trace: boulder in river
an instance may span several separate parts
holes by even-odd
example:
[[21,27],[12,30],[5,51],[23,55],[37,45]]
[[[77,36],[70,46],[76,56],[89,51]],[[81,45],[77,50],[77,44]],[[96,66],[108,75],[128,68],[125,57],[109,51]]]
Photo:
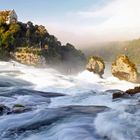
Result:
[[6,106],[2,104],[0,104],[0,115],[7,114],[8,114],[8,113],[10,110],[11,109]]
[[140,87],[134,87],[136,88],[126,90],[125,92],[122,91],[113,93],[112,96],[113,99],[124,97],[128,96],[132,96],[136,94],[140,93]]
[[124,97],[126,95],[125,92],[116,92],[112,94],[112,99],[115,99]]
[[140,93],[140,86],[138,87],[133,88],[135,89],[129,89],[125,91],[127,94],[131,95],[131,96],[136,94],[139,93]]
[[105,64],[102,58],[95,56],[91,56],[93,57],[90,57],[86,66],[86,68],[88,71],[93,72],[96,74],[99,74],[102,78],[103,73],[104,75]]
[[137,69],[134,63],[130,61],[128,57],[125,55],[120,55],[112,64],[112,69],[111,69],[113,76],[114,76],[120,79],[121,80],[125,80],[131,82],[137,82],[138,80],[138,74]]
[[29,110],[31,109],[19,104],[15,104],[13,107],[11,112],[14,113],[22,113]]

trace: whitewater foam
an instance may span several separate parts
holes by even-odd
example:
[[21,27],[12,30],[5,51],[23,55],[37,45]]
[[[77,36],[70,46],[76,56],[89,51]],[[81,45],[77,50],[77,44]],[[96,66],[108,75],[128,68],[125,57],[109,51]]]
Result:
[[[131,98],[125,99],[112,100],[112,93],[105,90],[126,90],[134,87],[138,85],[125,81],[121,81],[114,77],[110,75],[106,76],[102,79],[97,75],[87,71],[86,70],[76,75],[64,75],[57,71],[53,69],[49,68],[35,68],[32,66],[26,66],[13,61],[11,62],[0,62],[0,102],[5,105],[9,107],[13,106],[15,104],[22,104],[31,107],[32,111],[19,114],[15,114],[0,116],[0,139],[9,138],[8,140],[16,139],[17,140],[36,140],[40,139],[43,140],[47,139],[48,140],[106,140],[107,137],[110,140],[140,140],[140,117],[140,113],[139,104],[140,96],[139,94]],[[30,94],[20,94],[21,89],[29,89],[47,92],[63,93],[68,96],[64,96],[55,98],[47,98],[40,95]],[[89,106],[95,107],[96,106],[105,106],[110,108],[104,112],[98,114],[97,116],[92,114],[94,112],[86,113],[77,113],[75,109],[71,106],[77,106],[84,107],[88,110]],[[18,89],[19,92],[15,94],[10,93]],[[67,107],[63,111],[62,107]],[[72,113],[76,113],[71,116]]]

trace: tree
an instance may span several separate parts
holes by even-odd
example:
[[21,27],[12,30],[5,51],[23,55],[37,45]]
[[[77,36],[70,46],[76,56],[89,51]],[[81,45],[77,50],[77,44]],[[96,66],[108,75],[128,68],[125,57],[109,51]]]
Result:
[[12,33],[10,31],[6,31],[8,32],[3,33],[2,38],[2,45],[8,49],[10,50],[10,47],[15,44],[14,43],[15,40]]
[[20,32],[20,26],[17,24],[10,24],[9,31],[10,29],[10,31],[13,35],[17,33],[19,30]]
[[4,21],[2,17],[0,17],[0,27],[3,23],[4,25]]

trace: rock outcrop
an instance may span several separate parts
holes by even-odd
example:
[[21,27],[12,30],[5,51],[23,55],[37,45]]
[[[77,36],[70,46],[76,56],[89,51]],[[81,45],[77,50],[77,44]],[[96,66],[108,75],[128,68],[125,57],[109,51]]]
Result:
[[0,115],[3,115],[8,113],[9,111],[10,113],[10,108],[9,108],[6,106],[2,104],[0,104]]
[[112,97],[113,99],[126,97],[135,95],[136,94],[140,93],[140,87],[136,87],[133,89],[129,89],[124,92],[123,91],[117,92],[112,94]]
[[89,58],[88,63],[86,66],[86,68],[88,71],[93,72],[100,75],[102,78],[103,73],[104,75],[105,64],[102,58],[95,56],[93,56]]
[[111,69],[113,76],[114,76],[120,79],[120,80],[124,80],[132,82],[137,82],[138,80],[138,74],[137,69],[134,63],[130,61],[128,57],[126,55],[122,55],[118,57],[117,58],[112,64],[112,69]]
[[15,60],[23,64],[36,66],[41,65],[46,63],[44,62],[46,62],[44,57],[41,55],[39,55],[39,51],[42,51],[38,49],[26,48],[20,48],[22,49],[17,49],[19,50],[12,54],[12,55]]
[[31,109],[19,104],[15,104],[17,105],[14,105],[11,112],[14,113],[23,113],[27,111],[31,110]]
[[2,104],[0,104],[0,116],[3,115],[15,114],[22,113],[29,111],[31,111],[31,108],[18,104],[16,104],[11,108],[8,107]]

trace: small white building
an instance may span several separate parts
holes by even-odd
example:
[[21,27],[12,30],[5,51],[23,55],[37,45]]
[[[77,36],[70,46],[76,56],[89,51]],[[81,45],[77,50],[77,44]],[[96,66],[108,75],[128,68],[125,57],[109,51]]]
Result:
[[14,9],[12,10],[8,10],[0,11],[0,20],[4,20],[3,21],[8,24],[12,23],[16,23],[18,21],[18,17]]

